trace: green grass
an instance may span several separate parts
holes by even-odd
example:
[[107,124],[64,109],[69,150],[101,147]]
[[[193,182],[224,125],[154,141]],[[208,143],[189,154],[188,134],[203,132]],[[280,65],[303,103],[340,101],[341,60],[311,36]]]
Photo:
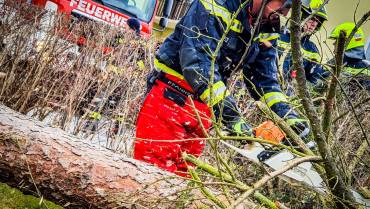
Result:
[[20,191],[17,189],[12,188],[5,184],[1,183],[0,184],[0,208],[3,209],[63,209],[63,207],[57,205],[51,202],[46,200],[40,201],[42,199],[29,195],[25,195]]

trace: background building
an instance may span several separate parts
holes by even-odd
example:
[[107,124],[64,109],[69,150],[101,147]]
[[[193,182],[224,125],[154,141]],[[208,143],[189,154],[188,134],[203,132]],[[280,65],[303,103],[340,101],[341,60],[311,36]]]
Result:
[[[170,17],[170,19],[178,20],[179,19],[185,14],[188,8],[192,1],[193,0],[174,0],[174,3],[172,11]],[[162,14],[163,6],[164,2],[165,1],[161,0],[159,2],[159,7],[157,11],[157,14]]]

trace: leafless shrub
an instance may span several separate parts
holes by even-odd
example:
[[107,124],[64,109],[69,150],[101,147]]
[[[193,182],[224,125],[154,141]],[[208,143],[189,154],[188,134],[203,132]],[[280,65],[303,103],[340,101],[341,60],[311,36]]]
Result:
[[[1,17],[0,34],[1,45],[0,56],[0,71],[3,75],[0,84],[0,101],[6,105],[21,112],[32,114],[41,120],[46,120],[57,126],[70,131],[77,135],[91,136],[99,132],[104,132],[104,144],[110,148],[122,150],[127,140],[131,139],[137,114],[145,89],[145,76],[151,68],[149,63],[152,53],[151,40],[143,40],[134,33],[121,28],[116,28],[90,21],[71,22],[66,16],[47,13],[43,10],[26,5],[18,4],[7,4],[0,8]],[[90,112],[99,112],[102,116],[98,123],[98,130],[86,132],[85,127],[87,123],[91,122]],[[121,130],[112,133],[113,128]],[[22,11],[30,11],[26,13]]]
[[[0,55],[0,101],[16,110],[33,115],[41,120],[48,119],[54,125],[76,134],[91,138],[104,136],[104,146],[130,155],[130,141],[136,118],[145,89],[145,78],[151,67],[150,63],[155,44],[138,38],[131,32],[88,21],[70,23],[66,16],[56,15],[51,22],[44,20],[48,18],[44,11],[24,5],[13,5],[13,7],[1,7],[0,12],[1,16],[0,35],[1,46]],[[336,153],[336,163],[341,164],[341,168],[351,168],[341,171],[349,177],[345,178],[355,187],[369,187],[369,155],[368,148],[361,151],[363,145],[362,132],[358,122],[362,123],[367,135],[370,129],[369,118],[369,92],[357,89],[355,90],[347,89],[352,86],[343,81],[342,94],[337,94],[332,127],[334,140],[330,146]],[[240,162],[235,161],[235,154],[216,142],[216,148],[208,146],[202,160],[213,165],[217,165],[218,172],[231,173],[246,185],[251,185],[263,176],[267,171],[262,167],[240,157]],[[276,180],[259,189],[261,193],[272,199],[278,200],[293,208],[301,208],[307,203],[303,200],[316,201],[307,207],[320,206],[318,195],[299,186]],[[199,174],[203,185],[222,197],[225,202],[234,200],[241,192],[232,184],[226,184],[223,177],[216,177],[200,171]],[[245,117],[254,126],[267,119],[252,102],[247,102],[250,98],[244,88],[231,81],[230,86],[239,103]],[[192,200],[189,196],[192,190],[201,189],[194,182],[184,189],[184,200],[179,200],[179,204],[187,204]],[[95,130],[86,130],[86,126],[95,121],[89,117],[91,112],[99,112],[104,116],[99,121]],[[356,116],[352,111],[351,103],[355,105]],[[110,131],[118,125],[119,130],[115,132]],[[31,11],[32,15],[17,11]],[[315,107],[322,112],[323,105]]]

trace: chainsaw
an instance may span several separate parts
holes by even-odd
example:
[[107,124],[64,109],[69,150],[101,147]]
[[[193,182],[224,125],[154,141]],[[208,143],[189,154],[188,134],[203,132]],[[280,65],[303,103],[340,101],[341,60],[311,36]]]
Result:
[[[220,141],[225,145],[249,160],[257,164],[262,164],[269,167],[274,170],[279,170],[285,167],[293,160],[300,157],[294,155],[286,149],[274,150],[270,147],[267,147],[257,142],[246,144],[244,148],[239,148],[225,141]],[[292,180],[300,184],[307,186],[317,192],[324,195],[328,195],[328,189],[321,177],[310,162],[304,162],[283,173],[280,177],[285,180]],[[271,141],[276,143],[280,143],[285,138],[285,134],[275,125],[270,121],[266,121],[256,128],[254,131],[256,137]],[[366,199],[352,188],[352,193],[357,203],[361,204],[366,208],[370,208],[370,199]],[[307,147],[313,147],[315,146],[313,142],[309,142]]]

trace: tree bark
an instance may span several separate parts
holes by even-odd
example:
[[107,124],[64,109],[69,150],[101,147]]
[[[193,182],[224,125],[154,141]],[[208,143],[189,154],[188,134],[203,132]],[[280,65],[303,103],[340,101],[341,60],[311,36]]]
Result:
[[68,204],[70,208],[127,208],[149,206],[157,208],[166,208],[173,207],[168,200],[175,198],[177,190],[184,187],[184,182],[170,174],[148,164],[124,157],[107,149],[94,146],[59,129],[45,126],[42,123],[20,114],[0,104],[0,181],[26,189],[35,191],[45,197],[62,205]]
[[343,177],[336,164],[333,154],[330,150],[322,129],[321,120],[315,109],[309,92],[306,86],[306,79],[305,72],[303,68],[303,59],[301,53],[301,28],[300,24],[301,10],[301,2],[298,0],[293,0],[291,18],[292,16],[291,26],[290,24],[291,37],[293,68],[297,70],[297,74],[298,92],[300,97],[311,126],[314,138],[318,146],[319,152],[323,159],[324,168],[326,172],[327,182],[332,194],[336,196],[334,201],[338,209],[339,208],[356,208],[354,204],[354,199],[349,187],[345,183]]

